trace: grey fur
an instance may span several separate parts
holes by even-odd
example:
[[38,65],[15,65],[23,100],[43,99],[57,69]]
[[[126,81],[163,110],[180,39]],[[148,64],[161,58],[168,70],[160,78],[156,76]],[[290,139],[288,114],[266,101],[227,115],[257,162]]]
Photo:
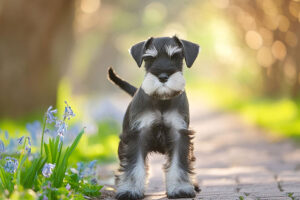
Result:
[[[192,140],[194,132],[188,129],[190,121],[188,100],[185,91],[174,91],[170,92],[168,98],[164,98],[156,93],[152,95],[147,94],[141,86],[135,93],[131,102],[127,108],[123,122],[123,129],[120,138],[118,153],[120,164],[119,173],[116,177],[117,192],[116,199],[140,199],[144,197],[144,189],[143,185],[147,168],[147,155],[151,152],[158,152],[166,155],[168,160],[165,166],[166,176],[172,177],[173,173],[179,177],[174,181],[167,181],[167,195],[171,198],[190,198],[195,196],[194,189],[190,190],[191,182],[191,177],[193,170],[192,164],[195,159],[193,155],[193,145]],[[190,64],[195,61],[198,51],[198,45],[193,43],[183,46],[183,43],[176,37],[170,38],[167,37],[163,38],[152,38],[146,42],[150,44],[140,43],[132,48],[133,56],[139,66],[145,60],[146,72],[158,77],[162,73],[166,74],[170,77],[174,73],[182,71],[182,62],[183,58],[188,58]],[[158,52],[156,57],[149,60],[143,56],[146,50],[151,44]],[[166,45],[183,49],[183,52],[177,51],[175,56],[166,51]],[[187,55],[184,49],[191,45],[192,49],[185,50],[193,53],[193,56]],[[185,188],[179,186],[183,183]],[[146,118],[142,121],[142,116]],[[143,177],[138,177],[138,174]]]

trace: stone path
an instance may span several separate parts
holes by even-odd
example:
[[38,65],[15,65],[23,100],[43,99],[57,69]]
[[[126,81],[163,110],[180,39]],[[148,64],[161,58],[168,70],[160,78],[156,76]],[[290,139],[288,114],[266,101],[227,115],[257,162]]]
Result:
[[[195,199],[214,200],[238,200],[247,199],[276,200],[300,199],[300,148],[298,148],[289,141],[275,142],[268,138],[266,134],[257,129],[243,123],[236,115],[220,112],[204,106],[198,102],[191,102],[191,128],[195,130],[197,134],[194,140],[195,146],[195,155],[197,159],[195,169],[197,179],[201,188],[201,192],[197,194]],[[146,193],[146,199],[167,199],[165,195],[164,175],[162,170],[162,166],[165,161],[163,156],[155,155],[150,157],[150,168],[149,181]],[[100,199],[113,199],[114,194],[112,178],[113,173],[111,169],[115,169],[116,165],[99,168],[104,174],[111,174],[102,180],[107,184],[103,189],[103,195]]]

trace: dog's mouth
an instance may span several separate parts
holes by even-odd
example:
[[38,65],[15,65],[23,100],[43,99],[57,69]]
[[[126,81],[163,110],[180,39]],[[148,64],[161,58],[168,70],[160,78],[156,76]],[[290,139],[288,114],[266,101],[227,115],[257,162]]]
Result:
[[155,99],[165,100],[173,98],[179,95],[184,91],[185,85],[185,81],[183,77],[182,72],[177,72],[173,74],[164,82],[163,82],[156,76],[150,73],[147,73],[141,87],[145,92],[147,94],[152,97],[157,98]]
[[169,87],[164,84],[156,90],[151,96],[155,98],[156,99],[164,100],[168,100],[173,98],[179,95],[184,91],[182,90],[180,90],[178,91],[170,89]]

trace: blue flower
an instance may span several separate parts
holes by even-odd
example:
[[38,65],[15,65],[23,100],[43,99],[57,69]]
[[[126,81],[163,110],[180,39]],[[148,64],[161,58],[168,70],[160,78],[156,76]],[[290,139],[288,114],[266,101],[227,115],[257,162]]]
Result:
[[7,130],[5,132],[5,137],[7,141],[9,137],[9,134]]
[[93,169],[97,161],[95,160],[94,160],[90,162],[88,166],[88,168]]
[[64,118],[70,120],[70,118],[75,116],[75,115],[71,107],[71,106],[68,105],[67,101],[65,101],[66,107],[65,105]]
[[31,141],[30,137],[27,137],[28,145],[31,146]]
[[9,141],[9,142],[6,149],[8,153],[12,153],[16,151],[15,150],[17,146],[17,142],[15,138],[11,138]]
[[29,155],[31,152],[31,142],[30,137],[26,137],[27,141],[27,145],[26,145],[25,149],[28,153]]
[[55,122],[56,118],[54,115],[56,112],[57,114],[57,109],[52,110],[52,108],[54,107],[50,106],[47,111],[46,114],[47,118],[46,123],[50,124],[54,122]]
[[78,162],[77,165],[78,175],[81,180],[84,176],[83,172],[84,170],[84,166],[83,162]]
[[23,144],[23,142],[24,136],[23,136],[19,138],[18,137],[17,141],[19,145]]
[[37,138],[42,131],[41,123],[39,121],[35,121],[32,123],[28,123],[27,122],[26,127],[28,131],[29,133],[30,131],[31,138],[34,145],[37,145],[38,143],[38,138]]
[[3,142],[4,141],[0,140],[0,153],[3,153],[5,151],[5,147]]
[[83,170],[84,166],[83,162],[78,162],[77,165],[77,169],[79,172]]
[[6,162],[4,167],[5,171],[11,173],[15,173],[18,167],[18,160],[14,158],[10,157],[6,157],[5,160],[6,158]]
[[56,127],[58,128],[57,130],[57,134],[60,138],[62,140],[64,136],[65,132],[66,134],[67,129],[67,125],[65,121],[57,120],[56,123]]
[[66,189],[69,190],[71,189],[71,187],[69,183],[66,185]]
[[55,164],[47,163],[46,163],[43,168],[42,171],[43,176],[48,178],[49,177],[51,176],[53,168],[55,168]]

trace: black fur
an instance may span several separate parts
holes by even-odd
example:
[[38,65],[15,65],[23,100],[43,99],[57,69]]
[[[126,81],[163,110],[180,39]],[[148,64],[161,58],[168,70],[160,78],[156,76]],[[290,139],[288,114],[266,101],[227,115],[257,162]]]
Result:
[[167,197],[170,199],[186,198],[194,198],[196,196],[195,193],[190,193],[180,190],[178,191],[174,194],[170,195],[168,193]]
[[[109,78],[121,88],[133,97],[125,113],[118,151],[120,165],[119,172],[122,174],[116,176],[116,182],[117,186],[122,180],[128,181],[132,184],[140,183],[140,179],[134,175],[134,170],[137,165],[139,157],[147,169],[147,155],[151,152],[157,152],[167,155],[168,161],[165,165],[166,172],[170,168],[174,155],[178,155],[178,165],[176,165],[181,172],[178,178],[178,183],[191,183],[190,177],[193,173],[193,169],[192,165],[195,160],[193,153],[193,145],[192,141],[194,132],[188,129],[190,121],[189,116],[189,107],[187,97],[185,92],[174,91],[174,94],[171,94],[171,98],[164,100],[156,93],[149,95],[141,88],[138,89],[128,83],[117,76],[111,68],[109,70]],[[146,72],[158,77],[163,73],[170,77],[174,72],[182,71],[183,59],[185,59],[187,66],[191,67],[199,51],[199,46],[188,41],[180,40],[175,36],[172,38],[165,37],[161,38],[151,38],[146,41],[138,43],[132,47],[130,51],[138,66],[144,61]],[[187,127],[180,130],[175,129],[163,119],[165,113],[176,111]],[[149,127],[144,127],[140,128],[137,123],[142,113],[155,112],[159,113],[160,118],[155,119]],[[116,199],[141,199],[145,195],[140,192],[123,189],[116,194]],[[177,191],[167,194],[169,198],[191,198],[195,197],[195,191],[188,191],[178,188]],[[165,45],[178,46],[184,51],[175,54],[171,57],[166,54]],[[157,49],[158,54],[156,58],[143,56],[146,49],[152,45]],[[198,192],[200,190],[197,184],[194,184],[194,190]],[[178,134],[178,138],[174,139],[174,132]]]
[[130,52],[132,56],[136,62],[139,68],[140,67],[141,67],[143,60],[142,56],[145,50],[151,42],[153,39],[152,37],[147,40],[139,43],[131,47]]
[[108,74],[109,80],[110,80],[117,85],[131,96],[135,96],[134,95],[137,90],[137,88],[133,86],[119,77],[114,71],[111,67],[108,70]]
[[135,193],[129,192],[125,192],[123,193],[117,194],[116,197],[118,200],[136,200],[143,199],[144,197],[144,195],[142,195]]

